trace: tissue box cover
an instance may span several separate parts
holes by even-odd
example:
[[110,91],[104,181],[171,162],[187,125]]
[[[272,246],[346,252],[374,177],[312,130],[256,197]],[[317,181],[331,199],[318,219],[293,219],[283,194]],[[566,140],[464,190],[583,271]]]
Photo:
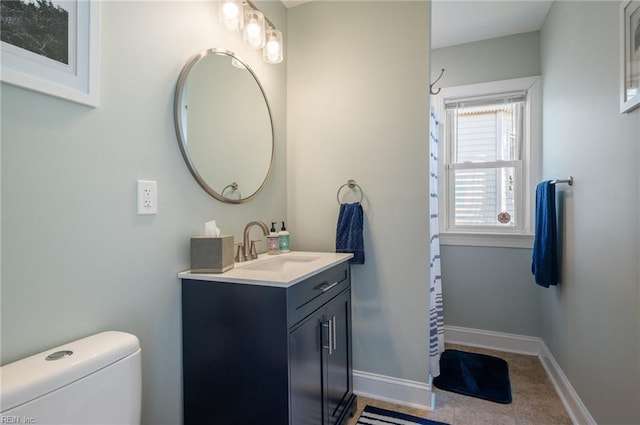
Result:
[[234,243],[233,236],[221,236],[219,237],[192,237],[190,245],[191,259],[191,272],[196,273],[221,273],[229,270],[234,267]]

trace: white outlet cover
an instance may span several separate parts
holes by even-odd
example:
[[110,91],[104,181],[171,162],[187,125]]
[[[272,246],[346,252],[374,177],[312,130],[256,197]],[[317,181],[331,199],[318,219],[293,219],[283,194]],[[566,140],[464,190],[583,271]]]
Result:
[[137,180],[137,212],[139,215],[158,214],[158,197],[157,182],[149,180]]

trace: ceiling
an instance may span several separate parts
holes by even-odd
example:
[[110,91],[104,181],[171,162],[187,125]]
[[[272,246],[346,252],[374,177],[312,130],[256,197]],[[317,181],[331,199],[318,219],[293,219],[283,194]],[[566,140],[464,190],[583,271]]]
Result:
[[475,0],[467,1],[437,0],[432,2],[432,48],[439,48],[510,35],[540,30],[552,3],[548,0],[505,0],[497,1]]
[[[433,0],[432,5],[432,48],[439,48],[510,35],[535,31],[540,29],[552,4],[552,0]],[[315,0],[280,0],[287,8]]]

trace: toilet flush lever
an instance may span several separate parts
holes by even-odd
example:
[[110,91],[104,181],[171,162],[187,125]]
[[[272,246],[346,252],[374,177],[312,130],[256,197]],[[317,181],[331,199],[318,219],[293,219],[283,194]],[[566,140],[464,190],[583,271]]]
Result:
[[68,350],[64,350],[62,351],[58,351],[50,354],[44,359],[48,361],[53,361],[62,359],[68,357],[70,357],[73,353],[73,351]]

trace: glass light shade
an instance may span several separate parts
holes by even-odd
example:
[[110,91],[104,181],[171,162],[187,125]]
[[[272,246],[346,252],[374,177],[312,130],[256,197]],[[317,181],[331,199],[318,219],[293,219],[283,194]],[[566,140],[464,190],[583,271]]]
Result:
[[278,30],[274,28],[270,28],[266,30],[266,41],[265,46],[263,49],[263,59],[266,63],[275,64],[279,63],[283,61],[283,40],[282,33]]
[[260,11],[248,8],[245,12],[245,25],[243,31],[243,39],[252,49],[262,49],[265,45],[265,32],[264,15]]
[[228,29],[234,31],[241,31],[244,25],[243,0],[219,0],[218,14],[220,23],[224,25]]

